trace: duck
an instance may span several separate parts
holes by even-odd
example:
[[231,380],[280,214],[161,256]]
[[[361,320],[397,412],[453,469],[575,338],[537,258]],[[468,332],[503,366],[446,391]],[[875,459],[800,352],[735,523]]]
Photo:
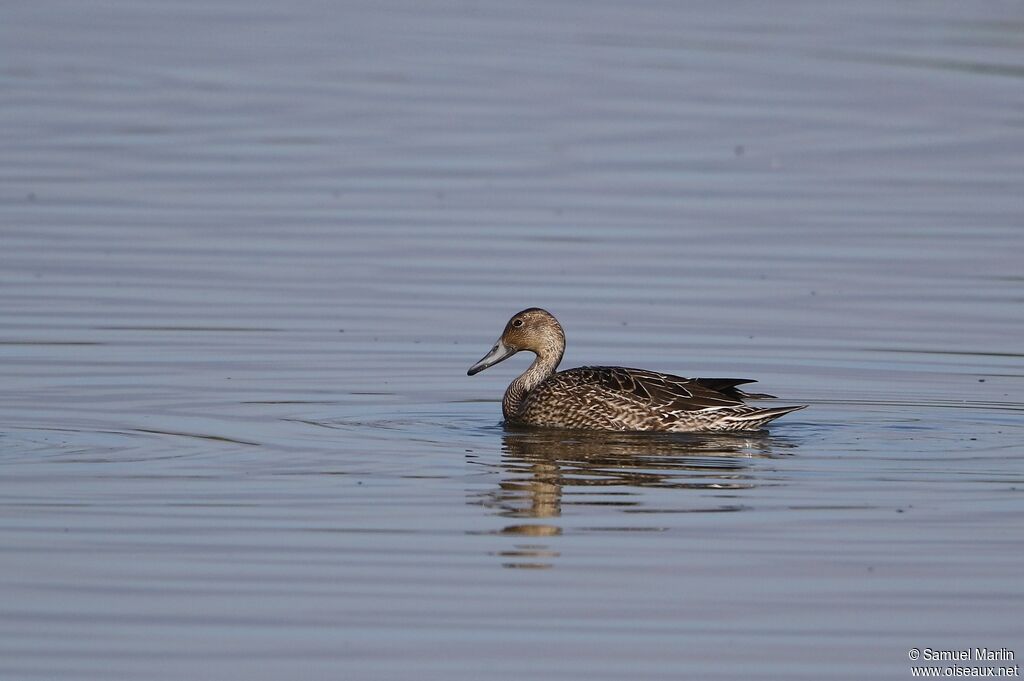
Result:
[[743,400],[774,398],[770,395],[744,392],[739,386],[757,382],[750,379],[720,378],[688,378],[646,370],[617,366],[586,366],[557,371],[565,350],[565,334],[561,325],[551,313],[541,308],[531,307],[518,312],[508,320],[500,337],[487,354],[468,369],[467,374],[472,376],[522,351],[532,352],[536,357],[531,365],[509,385],[501,401],[505,425],[605,431],[694,432],[723,431],[755,431],[776,418],[807,407],[803,405],[764,408],[748,404]]

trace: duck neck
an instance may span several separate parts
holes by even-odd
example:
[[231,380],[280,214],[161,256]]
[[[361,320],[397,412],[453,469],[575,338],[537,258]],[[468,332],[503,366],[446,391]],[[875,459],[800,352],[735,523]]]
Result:
[[564,339],[561,344],[554,344],[539,351],[535,359],[528,369],[511,383],[505,393],[502,403],[504,419],[515,421],[520,414],[529,395],[537,386],[553,374],[561,360],[564,349]]

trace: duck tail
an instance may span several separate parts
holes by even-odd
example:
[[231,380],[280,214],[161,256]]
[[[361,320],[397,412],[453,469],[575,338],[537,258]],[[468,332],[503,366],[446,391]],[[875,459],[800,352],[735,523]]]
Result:
[[806,408],[808,404],[760,409],[754,409],[740,413],[731,414],[721,419],[719,425],[728,430],[756,430],[776,419],[789,413]]

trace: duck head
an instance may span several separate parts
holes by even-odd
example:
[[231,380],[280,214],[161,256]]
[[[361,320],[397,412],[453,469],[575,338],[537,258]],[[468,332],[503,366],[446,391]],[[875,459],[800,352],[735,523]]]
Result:
[[469,369],[467,374],[471,376],[500,362],[521,351],[530,351],[556,365],[560,361],[565,345],[565,337],[562,328],[552,314],[540,308],[528,308],[514,315],[507,323],[502,334],[489,352]]

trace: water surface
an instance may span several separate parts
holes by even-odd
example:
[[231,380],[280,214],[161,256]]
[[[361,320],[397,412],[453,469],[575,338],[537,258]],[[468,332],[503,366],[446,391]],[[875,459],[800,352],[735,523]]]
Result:
[[[852,679],[909,677],[908,648],[1021,647],[1024,492],[1024,231],[1024,51],[1020,5],[1013,3],[620,3],[247,3],[51,2],[6,7],[0,26],[0,314],[0,677],[6,679],[555,678]],[[498,400],[525,357],[466,378],[513,311],[537,304],[557,314],[569,336],[565,366],[608,362],[690,375],[756,377],[760,389],[812,407],[778,421],[769,433],[724,436],[616,437],[503,429]]]

